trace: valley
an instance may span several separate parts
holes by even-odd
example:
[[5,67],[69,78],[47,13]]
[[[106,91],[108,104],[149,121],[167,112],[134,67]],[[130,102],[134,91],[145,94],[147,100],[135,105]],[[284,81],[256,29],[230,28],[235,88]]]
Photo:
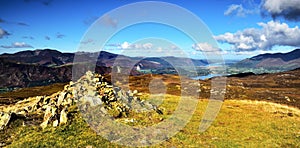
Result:
[[[240,62],[227,64],[226,69],[231,73],[220,75],[223,71],[218,66],[212,67],[206,65],[198,66],[196,70],[200,76],[193,80],[194,69],[182,66],[176,69],[161,59],[145,59],[134,65],[134,69],[130,69],[130,75],[124,74],[129,69],[127,63],[139,61],[135,58],[121,56],[122,65],[114,67],[111,63],[118,59],[116,55],[104,52],[95,67],[95,72],[102,75],[105,82],[102,87],[111,91],[112,86],[117,91],[123,90],[129,92],[115,92],[115,94],[128,94],[124,98],[130,102],[130,94],[134,91],[138,98],[134,101],[149,102],[148,107],[152,107],[154,111],[146,112],[136,112],[130,107],[124,108],[124,104],[116,102],[113,106],[117,106],[117,108],[106,107],[107,112],[118,122],[134,127],[155,125],[170,118],[176,109],[182,94],[190,94],[192,90],[185,87],[193,84],[199,94],[197,98],[197,107],[192,117],[184,128],[177,133],[172,138],[168,138],[154,147],[182,146],[187,145],[192,146],[201,145],[227,147],[247,145],[257,147],[275,145],[279,147],[289,146],[294,147],[299,146],[299,137],[300,105],[300,95],[299,91],[300,85],[300,69],[284,71],[270,71],[260,67],[254,71],[246,67],[242,69],[236,67]],[[2,88],[5,92],[0,93],[1,125],[7,115],[11,115],[6,125],[0,132],[0,145],[16,147],[22,145],[26,147],[46,147],[50,146],[63,147],[78,146],[99,146],[118,147],[120,146],[110,142],[93,131],[89,126],[99,126],[89,124],[82,114],[82,110],[79,109],[74,96],[72,77],[72,66],[78,66],[87,67],[78,73],[82,73],[82,79],[95,80],[85,73],[89,68],[90,61],[82,63],[71,63],[66,59],[59,62],[48,61],[45,66],[45,59],[55,59],[56,54],[51,58],[39,58],[43,52],[49,53],[49,50],[39,50],[21,57],[19,61],[6,55],[1,61],[2,71]],[[197,129],[203,116],[212,93],[222,93],[212,89],[212,82],[221,77],[226,78],[226,89],[224,99],[219,98],[223,104],[220,112],[210,128],[205,133],[199,133]],[[46,118],[47,112],[42,108],[56,108],[58,105],[46,104],[49,97],[52,102],[59,100],[69,104],[52,110],[60,111],[52,118]],[[44,101],[44,107],[27,107],[26,103],[32,104],[40,99]],[[150,98],[153,93],[163,93],[163,100]],[[37,59],[43,59],[43,62],[29,61],[33,55]],[[62,119],[57,117],[64,115],[67,120],[61,125]],[[91,57],[91,53],[81,53],[82,57]],[[25,112],[21,111],[14,106],[24,107]],[[35,143],[31,137],[39,137]],[[172,56],[169,60],[178,60]],[[107,95],[99,93],[102,98]],[[86,87],[85,83],[80,82],[82,86]],[[79,94],[85,93],[82,88]],[[241,70],[240,74],[234,68]],[[136,102],[133,104],[146,104]],[[80,132],[79,136],[73,136]],[[177,70],[181,72],[179,76]],[[123,109],[119,111],[118,107]],[[67,138],[68,140],[61,140]]]

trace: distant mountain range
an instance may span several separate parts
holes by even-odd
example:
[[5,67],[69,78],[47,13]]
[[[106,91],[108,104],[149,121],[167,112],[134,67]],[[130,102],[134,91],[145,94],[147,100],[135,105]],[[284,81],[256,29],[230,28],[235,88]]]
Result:
[[[4,54],[0,55],[0,88],[15,87],[24,87],[44,85],[60,82],[69,82],[72,78],[72,66],[75,64],[83,64],[96,63],[96,71],[103,74],[111,73],[112,68],[116,63],[120,67],[128,67],[132,68],[131,73],[133,75],[138,75],[143,73],[139,70],[156,69],[158,73],[166,73],[174,71],[174,65],[184,67],[193,64],[198,67],[208,66],[207,61],[180,57],[130,57],[128,56],[115,54],[103,51],[100,54],[96,53],[83,52],[71,53],[63,53],[56,50],[48,49],[42,49],[44,50],[23,51],[12,54]],[[257,72],[248,69],[263,69],[260,73],[264,73],[266,69],[274,69],[278,71],[283,71],[295,69],[300,67],[300,48],[288,53],[262,54],[243,60],[232,65],[229,69],[238,69],[237,73],[242,72]],[[79,59],[77,63],[73,63],[75,55]],[[82,69],[82,75],[86,69]],[[203,73],[209,73],[208,71]]]
[[186,58],[176,57],[159,57],[161,58],[155,57],[151,58],[145,57],[147,58],[141,57],[132,57],[121,55],[110,53],[105,51],[101,51],[100,54],[96,53],[83,52],[71,53],[63,53],[56,50],[48,49],[43,50],[23,51],[12,54],[4,54],[0,55],[0,59],[4,59],[11,62],[25,64],[30,64],[51,67],[66,65],[75,63],[72,63],[75,56],[76,55],[80,62],[90,62],[97,59],[97,65],[100,66],[110,67],[114,65],[116,59],[118,60],[118,64],[123,67],[127,67],[132,65],[132,63],[138,63],[135,65],[142,65],[145,69],[154,67],[168,68],[173,66],[170,63],[176,64],[178,66],[184,66],[192,64],[196,66],[204,66],[208,64],[205,60],[199,60]]
[[249,69],[257,69],[276,70],[285,71],[295,69],[300,67],[300,49],[296,49],[292,51],[287,53],[281,53],[267,54],[263,54],[248,58],[236,63],[232,67],[238,68]]
[[[43,85],[47,85],[53,83],[70,81],[72,78],[72,65],[77,64],[83,64],[96,63],[96,71],[100,73],[111,73],[111,67],[118,62],[118,66],[123,67],[128,67],[132,68],[131,74],[135,75],[140,73],[136,70],[137,66],[143,69],[157,68],[162,69],[174,68],[170,63],[174,63],[178,66],[184,66],[192,64],[195,64],[195,66],[204,66],[208,63],[204,60],[198,60],[185,58],[175,57],[163,57],[159,58],[155,57],[151,58],[135,57],[130,57],[122,55],[115,54],[103,51],[99,53],[101,54],[95,53],[84,52],[72,53],[63,53],[56,50],[49,49],[28,51],[23,51],[12,54],[4,54],[0,55],[0,81],[3,83],[0,83],[0,88],[7,87],[23,87]],[[77,63],[73,63],[75,55],[78,60]],[[131,65],[134,63],[136,65]]]

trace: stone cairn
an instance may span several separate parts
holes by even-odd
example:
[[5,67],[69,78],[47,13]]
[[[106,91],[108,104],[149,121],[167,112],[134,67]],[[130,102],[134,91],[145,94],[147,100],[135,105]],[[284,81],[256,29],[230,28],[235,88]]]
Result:
[[157,108],[157,106],[151,104],[147,101],[139,99],[139,94],[136,90],[132,91],[126,91],[112,85],[105,81],[103,76],[89,71],[83,76],[75,83],[71,81],[69,84],[64,86],[64,90],[60,91],[49,96],[41,96],[31,97],[23,100],[11,105],[5,106],[0,106],[0,130],[3,130],[10,122],[13,115],[15,115],[18,117],[26,118],[32,115],[39,115],[43,116],[43,120],[40,125],[43,129],[50,125],[54,127],[66,124],[68,123],[69,107],[77,104],[82,112],[88,106],[97,106],[101,107],[101,111],[105,114],[114,117],[114,118],[125,117],[133,110],[141,112],[153,110],[162,115],[162,111]]

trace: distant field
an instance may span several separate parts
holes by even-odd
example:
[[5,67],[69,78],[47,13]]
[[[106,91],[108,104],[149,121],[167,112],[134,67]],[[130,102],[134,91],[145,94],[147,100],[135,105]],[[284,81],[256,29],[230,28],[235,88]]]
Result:
[[18,89],[14,91],[2,93],[0,93],[0,105],[3,104],[9,104],[14,103],[25,98],[37,96],[50,95],[56,92],[60,91],[64,89],[64,86],[68,83],[57,83],[52,85],[44,86],[30,87],[26,88]]
[[[180,130],[175,136],[153,147],[186,147],[184,146],[197,147],[201,146],[208,147],[300,147],[300,110],[282,105],[260,101],[234,100],[229,100],[225,101],[219,114],[213,124],[207,131],[202,133],[198,132],[199,124],[208,101],[206,100],[199,100],[198,106],[191,119],[184,129]],[[79,113],[72,113],[73,119],[69,121],[70,125],[62,126],[57,128],[49,127],[44,130],[36,126],[22,126],[22,120],[15,120],[6,131],[0,133],[0,139],[7,139],[7,142],[12,144],[8,147],[84,147],[88,146],[99,147],[124,147],[111,143],[95,133],[81,117]],[[136,119],[132,126],[139,125],[150,126],[160,122],[161,118],[164,119],[168,118],[176,108],[180,97],[171,95],[167,95],[161,106],[165,109],[163,115],[153,114],[150,116],[146,114],[140,114],[132,113],[127,119]],[[124,121],[125,119],[119,119],[120,122]]]

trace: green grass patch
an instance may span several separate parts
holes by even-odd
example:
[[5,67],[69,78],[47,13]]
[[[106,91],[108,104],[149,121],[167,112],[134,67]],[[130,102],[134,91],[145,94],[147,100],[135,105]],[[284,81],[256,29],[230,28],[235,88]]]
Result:
[[[197,147],[201,146],[208,147],[300,147],[300,124],[299,110],[286,108],[267,103],[257,103],[249,101],[241,101],[231,100],[225,101],[220,112],[208,130],[202,133],[198,131],[199,125],[208,102],[207,100],[199,100],[197,108],[188,124],[173,137],[159,144],[151,147]],[[91,129],[81,116],[80,113],[72,113],[73,118],[67,125],[58,127],[49,127],[43,130],[39,127],[35,126],[22,126],[22,121],[18,120],[13,122],[4,138],[9,139],[5,142],[11,143],[7,147],[84,147],[88,146],[99,147],[124,147],[110,142],[103,138]],[[150,126],[158,123],[170,117],[177,107],[179,99],[177,96],[167,95],[159,107],[163,109],[164,114],[160,115],[155,113],[131,113],[127,119],[134,119],[134,122],[125,123],[132,126]],[[119,122],[124,122],[125,119],[119,119]]]

